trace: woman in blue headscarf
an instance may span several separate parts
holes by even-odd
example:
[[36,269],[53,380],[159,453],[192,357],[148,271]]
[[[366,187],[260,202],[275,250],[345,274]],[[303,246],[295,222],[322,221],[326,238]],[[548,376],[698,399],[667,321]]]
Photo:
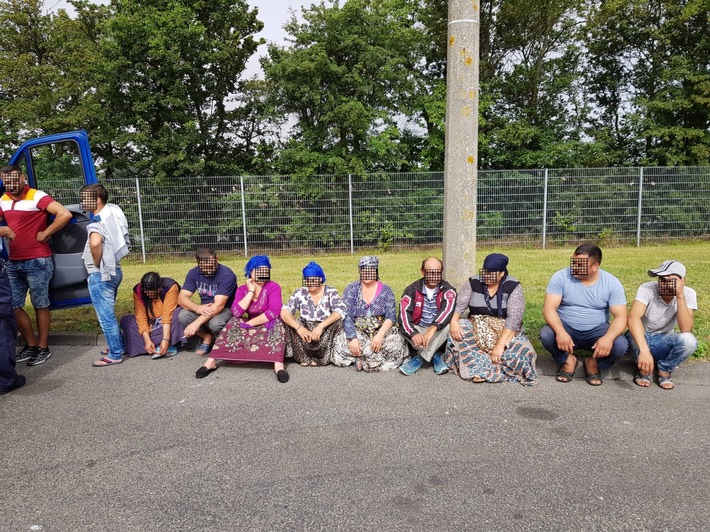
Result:
[[[462,378],[476,382],[518,382],[524,385],[534,385],[539,381],[535,366],[536,354],[522,327],[525,302],[522,287],[518,279],[508,274],[508,257],[494,252],[486,257],[479,275],[472,277],[466,281],[458,292],[455,311],[450,326],[449,339],[443,361]],[[467,320],[461,317],[466,311],[470,312]]]
[[274,364],[274,371],[279,382],[284,383],[290,379],[284,365],[285,334],[280,315],[282,304],[281,287],[270,279],[271,265],[268,256],[259,255],[251,258],[245,268],[246,283],[237,288],[231,311],[233,316],[220,333],[210,353],[210,357],[196,373],[196,378],[202,378],[217,369],[217,359],[235,362],[269,362]]
[[286,357],[291,356],[303,366],[327,365],[331,360],[335,336],[342,331],[342,320],[346,313],[346,308],[337,290],[333,287],[325,284],[326,278],[321,266],[311,261],[303,270],[303,287],[296,289],[281,311],[281,317],[286,326]]

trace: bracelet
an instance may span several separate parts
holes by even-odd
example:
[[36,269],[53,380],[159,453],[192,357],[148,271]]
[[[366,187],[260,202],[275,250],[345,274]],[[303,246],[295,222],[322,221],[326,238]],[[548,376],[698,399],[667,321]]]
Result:
[[303,327],[303,326],[302,324],[298,326],[296,330],[296,331],[301,330],[299,329]]
[[167,342],[171,341],[167,338],[163,338],[161,341],[161,343],[164,342],[168,341]]
[[250,293],[254,294],[256,292],[254,291],[248,291],[248,293]]

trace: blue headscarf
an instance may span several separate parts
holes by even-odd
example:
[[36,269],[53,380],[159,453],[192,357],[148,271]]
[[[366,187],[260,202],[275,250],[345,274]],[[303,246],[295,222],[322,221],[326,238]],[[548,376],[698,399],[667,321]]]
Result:
[[304,268],[302,273],[304,277],[320,277],[322,283],[325,283],[326,279],[325,274],[321,266],[314,262],[309,262]]
[[264,266],[271,268],[271,264],[267,255],[256,255],[251,258],[247,263],[244,269],[245,277],[249,277],[254,268]]

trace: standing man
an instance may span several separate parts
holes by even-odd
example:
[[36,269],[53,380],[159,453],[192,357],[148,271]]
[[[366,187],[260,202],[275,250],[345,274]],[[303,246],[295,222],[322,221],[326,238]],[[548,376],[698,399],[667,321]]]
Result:
[[83,257],[88,275],[88,288],[93,305],[108,346],[102,357],[92,365],[96,367],[105,367],[122,363],[125,350],[120,328],[115,312],[117,294],[123,275],[119,261],[129,253],[129,239],[127,221],[123,212],[117,205],[108,203],[108,193],[104,186],[99,184],[92,184],[81,188],[81,202],[82,210],[93,211],[94,216],[87,226],[88,237]]
[[[44,192],[29,187],[20,167],[16,165],[8,165],[0,169],[0,177],[6,190],[0,199],[0,221],[5,220],[8,226],[0,227],[0,237],[6,237],[9,242],[9,260],[7,272],[12,288],[12,304],[18,328],[27,345],[17,356],[17,362],[28,360],[28,366],[40,365],[52,355],[48,343],[51,320],[49,293],[49,284],[54,272],[52,252],[48,243],[51,236],[68,224],[72,217],[70,212]],[[32,321],[24,309],[28,289],[36,317],[38,337],[35,337]],[[55,215],[52,223],[48,224],[48,215]]]
[[[667,260],[656,269],[651,269],[647,272],[649,276],[658,278],[657,282],[650,281],[640,285],[629,313],[627,338],[630,346],[630,354],[637,362],[638,369],[633,382],[642,387],[650,387],[655,364],[657,366],[658,384],[661,388],[668,390],[675,388],[671,378],[671,372],[697,349],[698,342],[692,331],[694,324],[694,311],[698,309],[696,291],[685,285],[686,267],[676,260]],[[680,332],[674,333],[676,323]]]
[[6,269],[6,261],[0,257],[0,395],[3,395],[23,386],[26,381],[25,377],[17,374],[15,367],[17,331],[15,316],[12,307],[12,291]]
[[[211,351],[215,338],[232,316],[231,307],[237,289],[237,278],[233,271],[224,265],[219,264],[218,257],[214,249],[203,247],[197,249],[196,254],[197,266],[189,271],[178,297],[178,304],[182,309],[179,314],[179,319],[184,328],[185,337],[189,338],[196,335],[202,340],[196,352],[199,355],[206,355]],[[197,291],[200,297],[200,305],[192,301],[192,295]]]
[[443,264],[437,257],[429,257],[422,262],[421,270],[422,278],[409,285],[404,291],[400,304],[400,330],[412,347],[417,353],[400,366],[400,371],[406,375],[412,375],[422,367],[424,361],[432,363],[434,372],[438,375],[448,372],[448,367],[436,352],[447,340],[451,320],[455,309],[456,299],[456,292],[452,285],[442,279],[443,271]]
[[[622,285],[613,275],[601,269],[602,251],[597,245],[583,244],[576,249],[570,262],[570,267],[560,270],[553,275],[547,287],[543,305],[543,315],[547,323],[540,331],[541,343],[559,365],[557,380],[566,384],[573,379],[578,360],[574,353],[575,348],[591,350],[593,356],[584,360],[587,383],[594,386],[602,385],[601,369],[608,369],[616,359],[625,355],[629,343],[623,334],[627,321],[625,292]],[[609,315],[613,316],[613,321],[609,323]]]

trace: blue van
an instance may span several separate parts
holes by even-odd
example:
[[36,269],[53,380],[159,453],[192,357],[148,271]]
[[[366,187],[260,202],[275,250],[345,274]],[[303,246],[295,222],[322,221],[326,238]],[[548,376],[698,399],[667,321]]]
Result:
[[[67,308],[91,304],[87,283],[87,274],[81,257],[87,238],[87,225],[92,216],[91,212],[81,211],[79,190],[85,185],[98,182],[86,131],[81,130],[39,137],[24,142],[12,157],[8,163],[18,165],[22,168],[30,186],[45,191],[72,213],[72,220],[66,227],[52,236],[50,240],[55,269],[49,292],[52,309]],[[0,253],[6,253],[6,243],[2,243]]]

